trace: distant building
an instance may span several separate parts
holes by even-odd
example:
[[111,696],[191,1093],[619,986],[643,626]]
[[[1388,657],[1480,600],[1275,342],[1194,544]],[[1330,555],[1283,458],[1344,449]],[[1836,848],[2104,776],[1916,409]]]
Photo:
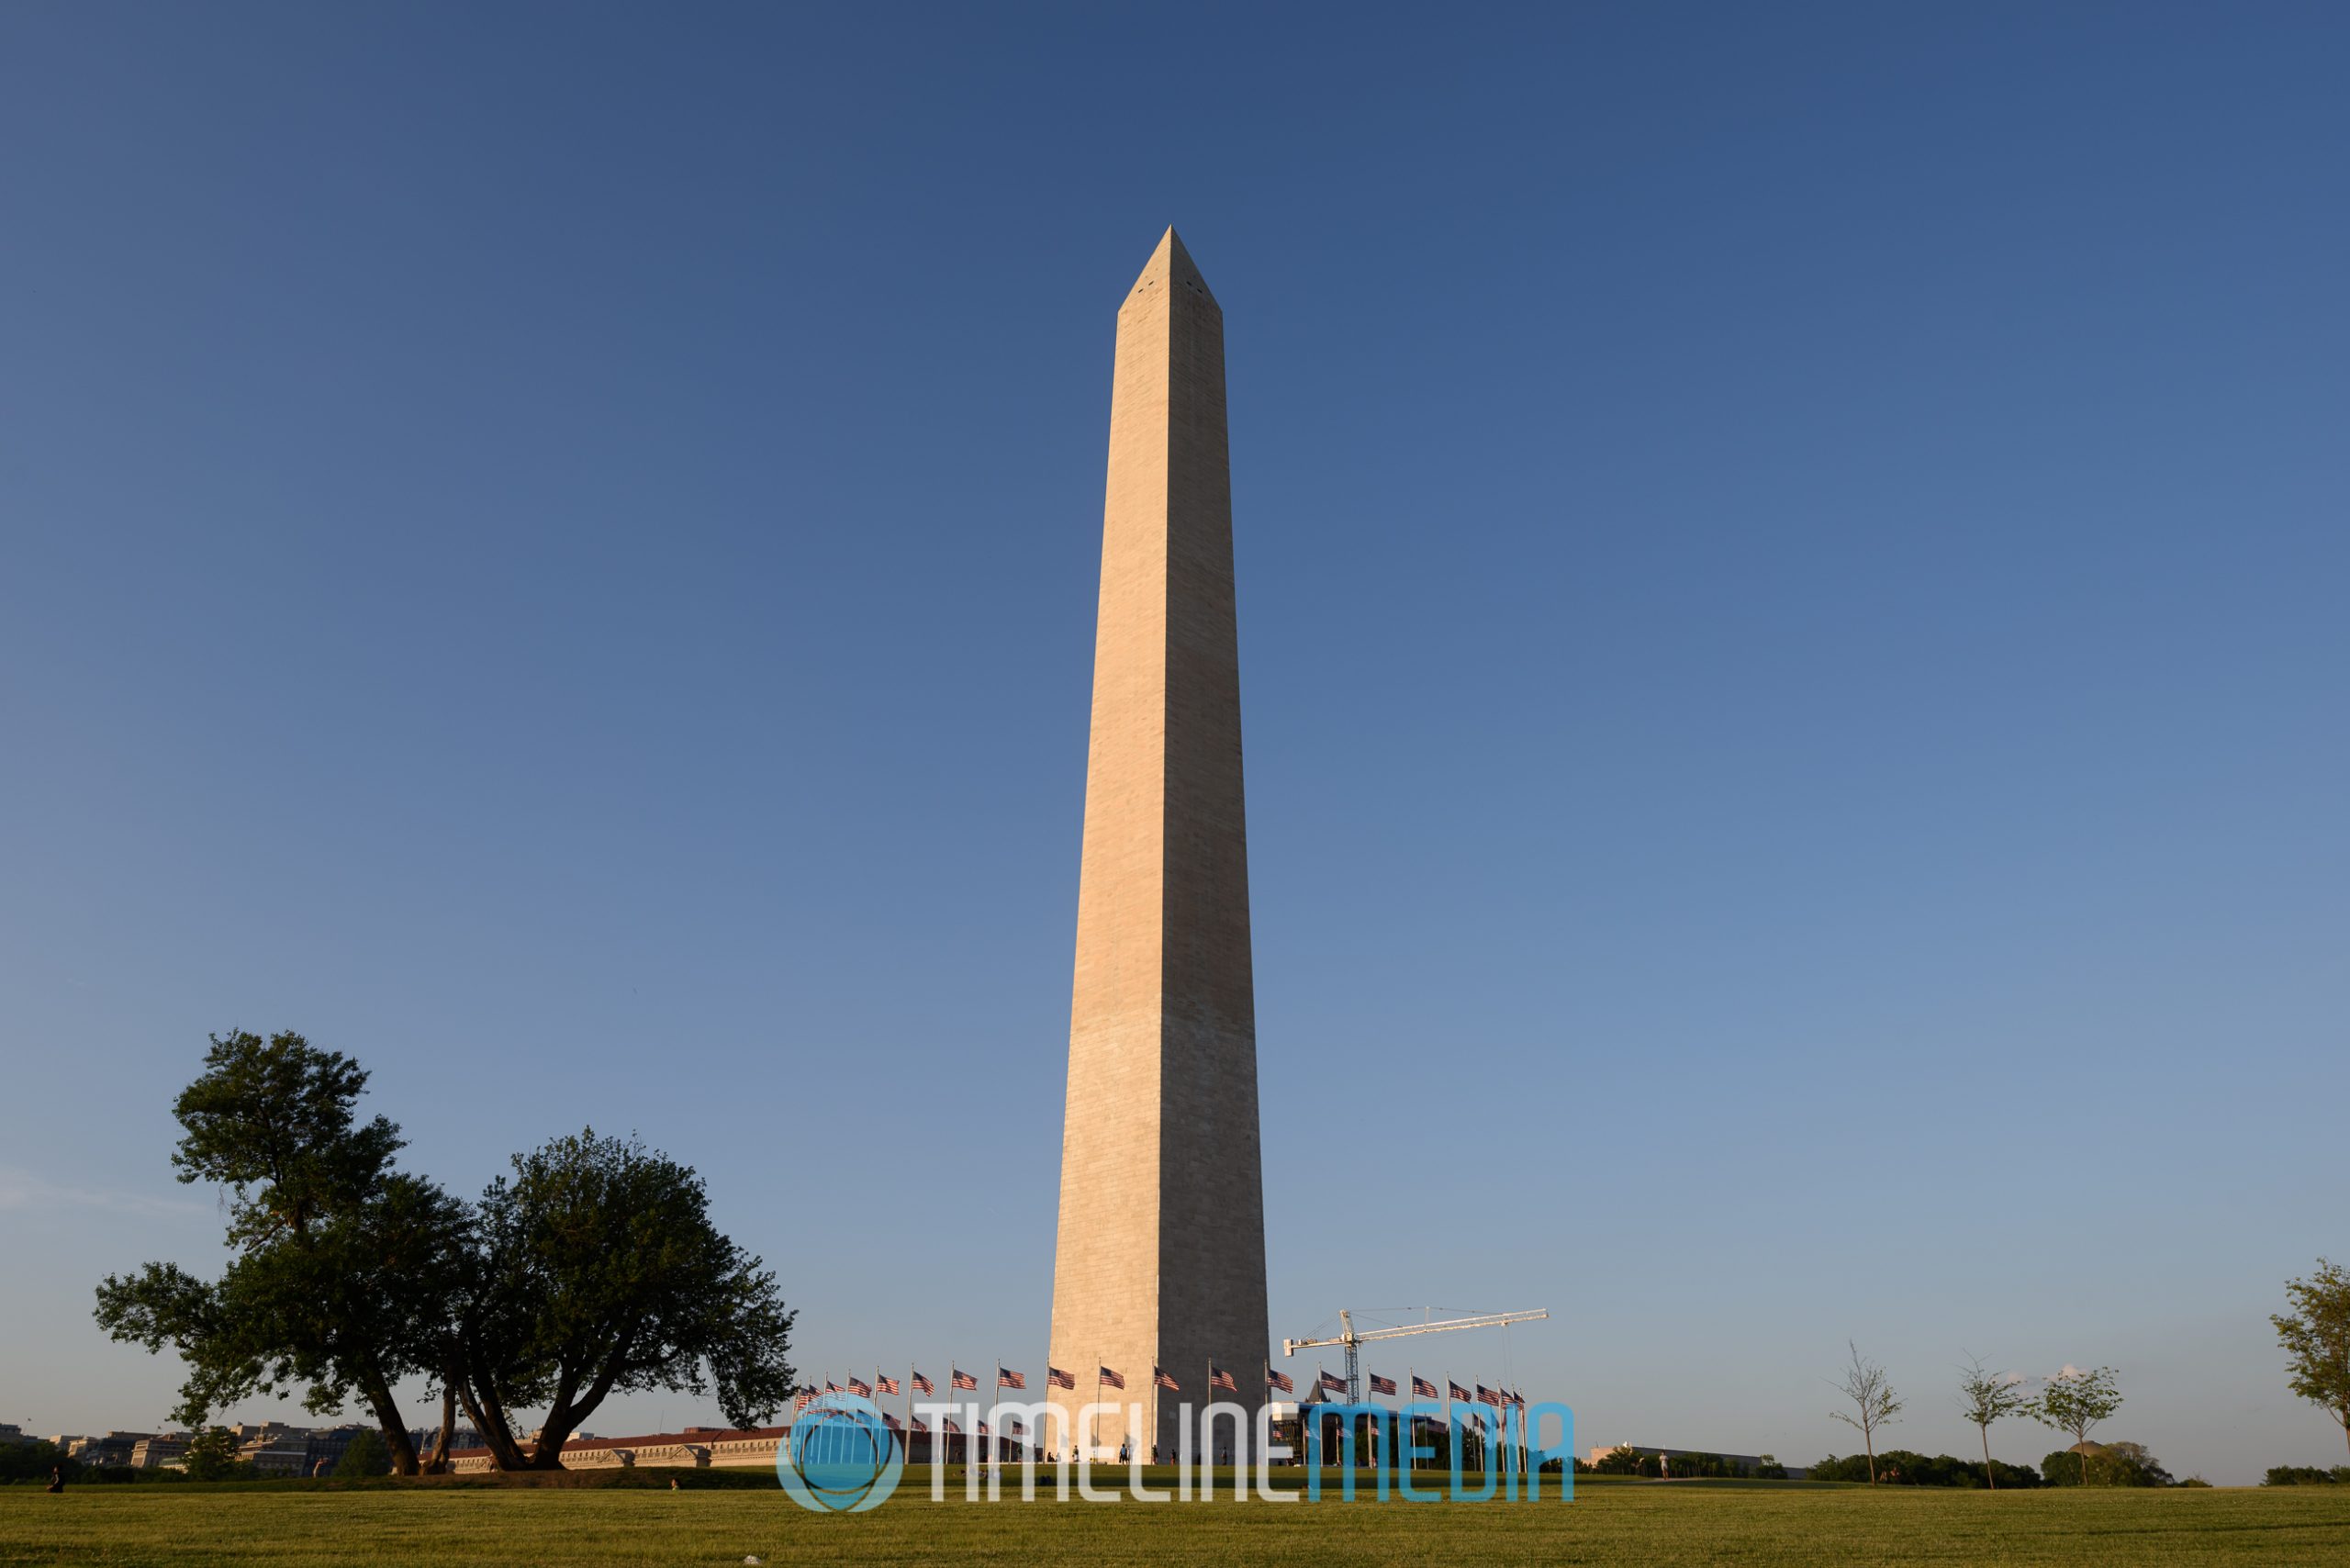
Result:
[[179,1465],[193,1439],[189,1433],[175,1433],[140,1437],[133,1446],[129,1463],[133,1469],[156,1470]]
[[[677,1432],[608,1439],[584,1434],[565,1443],[560,1458],[566,1470],[648,1467],[773,1469],[790,1432],[789,1422],[781,1426],[744,1429],[694,1427]],[[932,1463],[934,1443],[950,1463],[984,1450],[988,1441],[965,1433],[936,1435],[925,1430],[908,1435],[893,1427],[912,1464]],[[494,1469],[487,1449],[476,1447],[451,1452],[452,1470],[462,1474]],[[1001,1450],[1016,1458],[1023,1445],[1010,1434],[993,1439]]]
[[311,1475],[330,1473],[340,1462],[354,1439],[361,1434],[377,1428],[357,1424],[343,1424],[333,1428],[313,1428],[301,1435],[305,1444],[302,1473]]
[[21,1432],[20,1428],[16,1424],[0,1424],[0,1443],[28,1443],[36,1439]]
[[134,1465],[134,1452],[138,1444],[153,1438],[157,1434],[116,1430],[104,1435],[77,1438],[65,1447],[68,1456],[91,1468],[129,1467]]
[[250,1464],[257,1474],[267,1476],[297,1476],[310,1473],[308,1435],[306,1431],[281,1430],[272,1434],[258,1435],[240,1444],[236,1456],[239,1461]]
[[[476,1430],[469,1425],[461,1424],[453,1428],[450,1446],[452,1450],[483,1447],[483,1441]],[[429,1453],[440,1437],[437,1425],[431,1428],[411,1428],[408,1435],[420,1456]]]

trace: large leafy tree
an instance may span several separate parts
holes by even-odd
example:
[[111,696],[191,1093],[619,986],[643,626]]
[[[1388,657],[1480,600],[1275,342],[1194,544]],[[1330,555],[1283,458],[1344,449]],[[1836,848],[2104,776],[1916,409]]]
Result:
[[[775,1276],[711,1225],[703,1184],[695,1172],[636,1140],[598,1137],[591,1128],[514,1159],[512,1174],[492,1182],[478,1206],[478,1271],[462,1295],[453,1333],[464,1361],[453,1372],[457,1391],[500,1469],[558,1469],[563,1444],[610,1394],[655,1388],[702,1395],[714,1390],[725,1417],[738,1426],[756,1426],[781,1408],[797,1377],[787,1358],[793,1318],[778,1294]],[[514,1431],[518,1411],[544,1410],[538,1435],[527,1451]]]
[[228,1242],[235,1255],[219,1280],[207,1282],[172,1263],[149,1263],[134,1275],[108,1276],[97,1290],[97,1320],[116,1338],[178,1351],[188,1368],[174,1418],[200,1427],[211,1413],[248,1396],[303,1387],[308,1408],[330,1415],[356,1395],[376,1418],[396,1469],[412,1474],[419,1460],[392,1389],[406,1375],[440,1370],[439,1345],[428,1331],[442,1311],[435,1302],[464,1268],[468,1218],[463,1206],[426,1181],[390,1169],[402,1138],[386,1117],[361,1122],[354,1108],[368,1076],[352,1059],[285,1032],[268,1038],[241,1032],[212,1036],[204,1073],[179,1096],[173,1111],[185,1132],[171,1158],[182,1182],[216,1182],[229,1192]]
[[2321,1406],[2343,1429],[2350,1441],[2350,1271],[2322,1258],[2312,1277],[2289,1281],[2285,1287],[2293,1310],[2289,1314],[2272,1316],[2271,1322],[2288,1358],[2291,1392]]

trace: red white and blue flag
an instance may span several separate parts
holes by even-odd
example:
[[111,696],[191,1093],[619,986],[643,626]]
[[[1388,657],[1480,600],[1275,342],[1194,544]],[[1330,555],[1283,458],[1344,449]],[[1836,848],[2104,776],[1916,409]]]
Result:
[[941,1422],[942,1429],[946,1433],[960,1435],[962,1429],[952,1417],[942,1417]]
[[1414,1373],[1412,1377],[1412,1390],[1414,1396],[1434,1399],[1441,1396],[1433,1383]]
[[1348,1387],[1344,1379],[1325,1370],[1319,1372],[1317,1386],[1324,1391],[1344,1394],[1348,1393]]
[[1393,1379],[1372,1373],[1368,1375],[1371,1392],[1374,1394],[1394,1395],[1398,1393],[1396,1382]]
[[932,1395],[934,1392],[934,1387],[931,1380],[926,1375],[914,1372],[910,1374],[912,1384],[917,1391],[924,1395]]
[[1172,1375],[1154,1363],[1153,1372],[1153,1382],[1155,1386],[1181,1393],[1181,1384]]
[[1274,1370],[1267,1362],[1266,1369],[1266,1380],[1268,1386],[1287,1394],[1294,1394],[1293,1379],[1288,1375]]
[[996,1387],[1024,1391],[1026,1386],[1024,1373],[1005,1369],[999,1363]]
[[874,1392],[871,1385],[857,1378],[852,1376],[847,1386],[848,1392],[860,1397],[870,1398]]
[[803,1386],[797,1391],[794,1396],[794,1410],[803,1410],[819,1394],[812,1386]]
[[902,1425],[897,1417],[885,1412],[882,1417],[886,1426],[890,1430],[896,1431],[903,1430]]
[[1502,1403],[1502,1397],[1498,1393],[1480,1383],[1476,1387],[1476,1401],[1499,1408]]
[[1073,1374],[1059,1369],[1048,1365],[1047,1377],[1047,1385],[1071,1391],[1076,1387]]
[[1098,1366],[1097,1371],[1099,1383],[1109,1387],[1124,1390],[1125,1386],[1122,1374],[1105,1366]]
[[950,1366],[950,1387],[954,1390],[965,1390],[976,1392],[979,1386],[974,1374],[968,1374]]
[[900,1382],[894,1378],[877,1373],[877,1389],[879,1394],[894,1395],[902,1393]]
[[1458,1383],[1448,1379],[1448,1399],[1461,1401],[1472,1401],[1473,1396]]
[[1237,1394],[1237,1382],[1229,1372],[1219,1369],[1211,1361],[1209,1365],[1209,1383],[1211,1390],[1219,1389]]
[[930,1429],[923,1417],[917,1416],[912,1417],[911,1423],[912,1430],[919,1432],[926,1432]]

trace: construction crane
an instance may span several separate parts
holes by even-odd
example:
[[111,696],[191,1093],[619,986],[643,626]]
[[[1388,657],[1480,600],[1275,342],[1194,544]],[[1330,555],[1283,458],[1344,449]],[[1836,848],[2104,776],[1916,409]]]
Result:
[[1336,1345],[1344,1347],[1348,1403],[1360,1404],[1362,1400],[1359,1350],[1361,1344],[1429,1333],[1505,1326],[1513,1322],[1546,1319],[1547,1309],[1533,1309],[1357,1330],[1348,1309],[1340,1309],[1341,1334],[1334,1338],[1283,1338],[1284,1357],[1292,1355],[1304,1349]]

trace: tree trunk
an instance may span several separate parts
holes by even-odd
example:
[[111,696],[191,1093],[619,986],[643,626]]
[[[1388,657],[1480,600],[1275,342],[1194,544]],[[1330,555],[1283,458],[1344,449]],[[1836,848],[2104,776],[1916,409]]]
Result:
[[360,1383],[361,1392],[376,1417],[389,1450],[394,1473],[400,1475],[412,1476],[418,1473],[419,1462],[415,1445],[391,1393],[379,1377],[370,1374]]
[[456,1384],[459,1396],[490,1453],[493,1466],[503,1473],[529,1469],[529,1463],[514,1438],[493,1393],[487,1390],[476,1392],[470,1382],[460,1380]]
[[573,1408],[570,1400],[573,1380],[567,1373],[559,1380],[555,1394],[543,1420],[531,1455],[531,1468],[541,1470],[561,1470],[560,1453],[563,1446],[583,1417]]
[[1867,1451],[1870,1484],[1874,1486],[1876,1483],[1876,1473],[1874,1462],[1873,1432],[1863,1428],[1864,1446]]
[[431,1451],[421,1460],[420,1468],[422,1473],[438,1474],[447,1473],[450,1467],[449,1454],[451,1450],[457,1400],[453,1385],[444,1381],[442,1391],[442,1410],[440,1427]]
[[2078,1450],[2080,1462],[2081,1480],[2083,1487],[2088,1486],[2088,1456],[2086,1446],[2087,1441],[2084,1429],[2076,1434],[2076,1441],[2080,1445]]
[[1987,1425],[1981,1428],[1986,1470],[1986,1485],[1988,1489],[1996,1490],[1996,1474],[1987,1447]]
[[532,1456],[532,1468],[547,1470],[561,1469],[560,1450],[576,1428],[590,1416],[609,1394],[636,1333],[637,1321],[632,1317],[610,1346],[601,1366],[583,1395],[575,1396],[578,1381],[578,1369],[566,1368],[560,1376],[555,1394]]

